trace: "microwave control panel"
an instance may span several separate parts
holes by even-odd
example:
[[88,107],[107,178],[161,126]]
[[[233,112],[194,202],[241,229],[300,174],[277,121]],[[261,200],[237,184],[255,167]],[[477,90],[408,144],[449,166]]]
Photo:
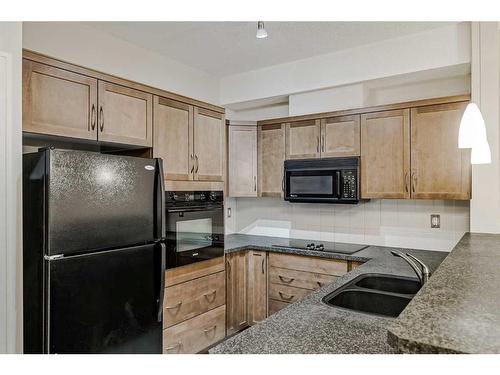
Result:
[[357,184],[356,171],[352,170],[346,170],[342,171],[342,198],[353,199],[357,199]]

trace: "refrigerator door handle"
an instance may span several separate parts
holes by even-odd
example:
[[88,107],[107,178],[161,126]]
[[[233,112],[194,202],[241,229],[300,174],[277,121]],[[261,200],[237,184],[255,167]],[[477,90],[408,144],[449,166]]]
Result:
[[158,322],[162,323],[163,307],[165,288],[165,284],[166,252],[166,246],[164,242],[160,243],[161,251],[161,263],[160,288],[158,300],[158,309],[157,318]]
[[158,169],[157,167],[158,173],[159,184],[160,192],[160,196],[161,224],[161,232],[160,236],[163,240],[166,236],[166,223],[165,200],[165,189],[164,180],[163,163],[162,159],[157,159]]

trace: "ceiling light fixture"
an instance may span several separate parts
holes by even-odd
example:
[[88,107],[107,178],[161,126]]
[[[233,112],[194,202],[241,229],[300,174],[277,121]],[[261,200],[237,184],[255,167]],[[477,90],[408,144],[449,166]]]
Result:
[[256,38],[263,39],[261,38],[265,38],[268,36],[267,32],[264,27],[264,22],[262,21],[258,21],[258,28],[256,34]]
[[475,103],[471,102],[467,106],[462,116],[459,129],[458,148],[468,148],[472,149],[471,154],[471,164],[487,164],[491,163],[491,153],[487,138],[485,123],[479,107]]

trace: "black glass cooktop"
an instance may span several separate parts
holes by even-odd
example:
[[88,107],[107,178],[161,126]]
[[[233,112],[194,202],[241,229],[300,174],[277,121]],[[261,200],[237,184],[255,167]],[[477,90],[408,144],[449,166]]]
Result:
[[273,245],[273,247],[277,247],[295,249],[299,249],[319,251],[338,253],[347,254],[352,254],[368,247],[367,245],[353,244],[349,243],[331,242],[327,242],[310,240],[290,239],[288,245]]

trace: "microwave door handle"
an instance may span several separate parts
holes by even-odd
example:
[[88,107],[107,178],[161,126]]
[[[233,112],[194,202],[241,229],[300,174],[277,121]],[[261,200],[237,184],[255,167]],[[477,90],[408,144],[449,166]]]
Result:
[[340,199],[342,195],[341,192],[341,173],[340,171],[336,171],[336,194],[339,199]]

